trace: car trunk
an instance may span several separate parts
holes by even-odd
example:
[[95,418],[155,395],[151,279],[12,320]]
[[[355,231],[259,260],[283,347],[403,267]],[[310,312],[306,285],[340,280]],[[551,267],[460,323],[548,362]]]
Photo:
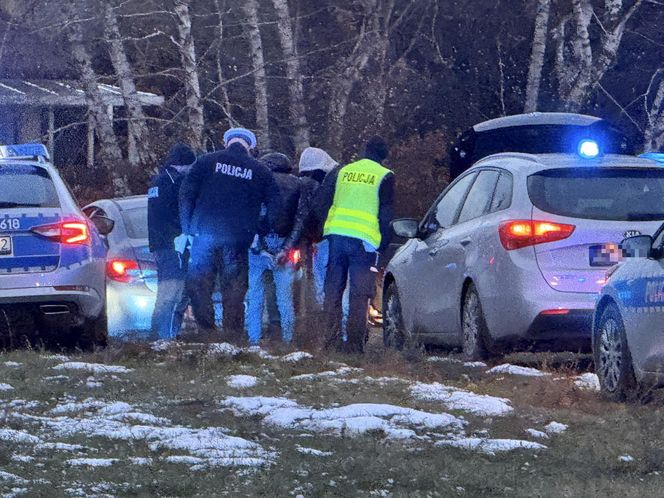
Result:
[[129,239],[134,252],[135,258],[138,263],[142,275],[142,279],[147,287],[153,292],[157,292],[157,278],[156,265],[154,255],[149,251],[148,242],[146,239]]
[[55,208],[34,208],[0,208],[0,244],[4,249],[4,254],[0,255],[0,274],[17,274],[50,272],[56,270],[60,264],[61,250],[61,243],[49,239],[32,231],[35,227],[59,223],[62,219],[62,210]]
[[607,270],[621,259],[622,255],[619,244],[626,237],[642,234],[653,235],[664,221],[664,171],[659,169],[615,168],[585,167],[547,170],[530,177],[528,185],[530,197],[533,204],[532,219],[554,223],[574,226],[574,231],[570,236],[562,240],[535,245],[534,249],[538,265],[544,278],[551,287],[561,292],[598,293],[605,282]]

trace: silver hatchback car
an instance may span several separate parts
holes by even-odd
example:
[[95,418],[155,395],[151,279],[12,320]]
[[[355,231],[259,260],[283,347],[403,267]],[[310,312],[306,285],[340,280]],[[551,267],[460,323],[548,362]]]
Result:
[[664,219],[664,169],[654,161],[626,156],[597,154],[591,142],[579,150],[587,155],[499,153],[480,160],[446,188],[422,220],[398,220],[393,225],[396,233],[410,239],[397,253],[387,267],[384,284],[384,338],[387,345],[400,347],[410,338],[426,343],[461,346],[468,359],[482,358],[489,352],[497,352],[506,343],[522,347],[533,342],[546,342],[550,346],[574,349],[590,347],[592,316],[598,294],[605,282],[607,270],[619,260],[619,242],[628,235],[654,234]]

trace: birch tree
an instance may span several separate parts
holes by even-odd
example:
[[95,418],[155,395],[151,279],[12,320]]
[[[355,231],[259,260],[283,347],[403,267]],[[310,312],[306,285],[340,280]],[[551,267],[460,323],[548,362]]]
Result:
[[538,107],[539,94],[547,44],[549,18],[550,14],[551,0],[538,0],[537,9],[530,61],[526,87],[526,97],[524,107],[524,112],[527,113],[536,111]]
[[194,37],[192,31],[192,18],[190,10],[190,4],[188,0],[175,0],[174,11],[176,19],[178,35],[176,42],[184,76],[183,82],[186,98],[188,121],[187,132],[190,144],[196,149],[203,150],[203,136],[205,127],[203,101],[201,95],[201,88],[199,79],[197,58]]
[[310,144],[310,131],[305,109],[303,82],[297,47],[294,41],[294,32],[287,0],[271,0],[277,15],[277,26],[281,46],[285,60],[290,103],[289,108],[289,117],[294,130],[294,142],[297,155]]
[[644,149],[646,152],[655,151],[664,151],[664,68],[661,68],[656,71],[651,79],[644,99],[646,119],[646,127],[644,133]]
[[148,132],[145,115],[140,100],[138,96],[133,74],[125,49],[117,18],[115,9],[109,0],[105,0],[104,5],[104,16],[105,36],[108,44],[110,56],[124,102],[127,115],[128,139],[127,156],[129,164],[135,167],[141,164],[146,165],[154,162],[155,158],[148,139]]
[[[615,63],[627,23],[642,4],[643,0],[635,0],[630,7],[625,7],[622,0],[605,0],[603,15],[599,15],[589,0],[572,0],[572,13],[561,21],[554,32],[557,43],[555,68],[559,86],[558,90],[559,96],[568,111],[578,111],[584,106],[592,93],[608,71]],[[600,35],[596,43],[591,40],[590,27],[593,20],[598,24]]]
[[254,79],[256,123],[257,138],[261,148],[269,149],[271,144],[270,139],[270,133],[268,107],[268,92],[263,47],[259,23],[258,4],[256,0],[244,0],[242,3],[242,9],[245,16],[245,27],[248,39],[252,66],[254,75]]

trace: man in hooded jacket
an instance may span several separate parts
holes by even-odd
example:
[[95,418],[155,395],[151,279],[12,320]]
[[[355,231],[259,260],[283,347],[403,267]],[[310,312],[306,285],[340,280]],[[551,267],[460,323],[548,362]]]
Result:
[[188,299],[185,295],[185,287],[188,253],[182,255],[175,250],[174,241],[181,233],[179,210],[179,191],[184,178],[196,160],[194,152],[186,145],[178,142],[170,151],[152,182],[148,191],[148,227],[149,249],[154,255],[157,269],[158,287],[155,306],[152,317],[152,333],[161,339],[170,340],[176,337],[180,330]]

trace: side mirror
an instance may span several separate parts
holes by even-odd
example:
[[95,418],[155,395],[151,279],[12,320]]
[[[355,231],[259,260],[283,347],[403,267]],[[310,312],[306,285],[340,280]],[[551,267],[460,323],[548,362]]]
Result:
[[622,252],[623,258],[647,258],[652,257],[654,253],[653,246],[654,241],[652,237],[648,235],[640,235],[638,236],[630,237],[623,240],[620,245]]
[[112,219],[102,216],[93,216],[91,219],[98,231],[101,235],[105,236],[111,233],[114,227],[115,223]]
[[394,232],[397,236],[406,238],[411,239],[417,237],[419,232],[419,222],[414,219],[405,218],[403,219],[399,219],[392,222],[392,228]]

